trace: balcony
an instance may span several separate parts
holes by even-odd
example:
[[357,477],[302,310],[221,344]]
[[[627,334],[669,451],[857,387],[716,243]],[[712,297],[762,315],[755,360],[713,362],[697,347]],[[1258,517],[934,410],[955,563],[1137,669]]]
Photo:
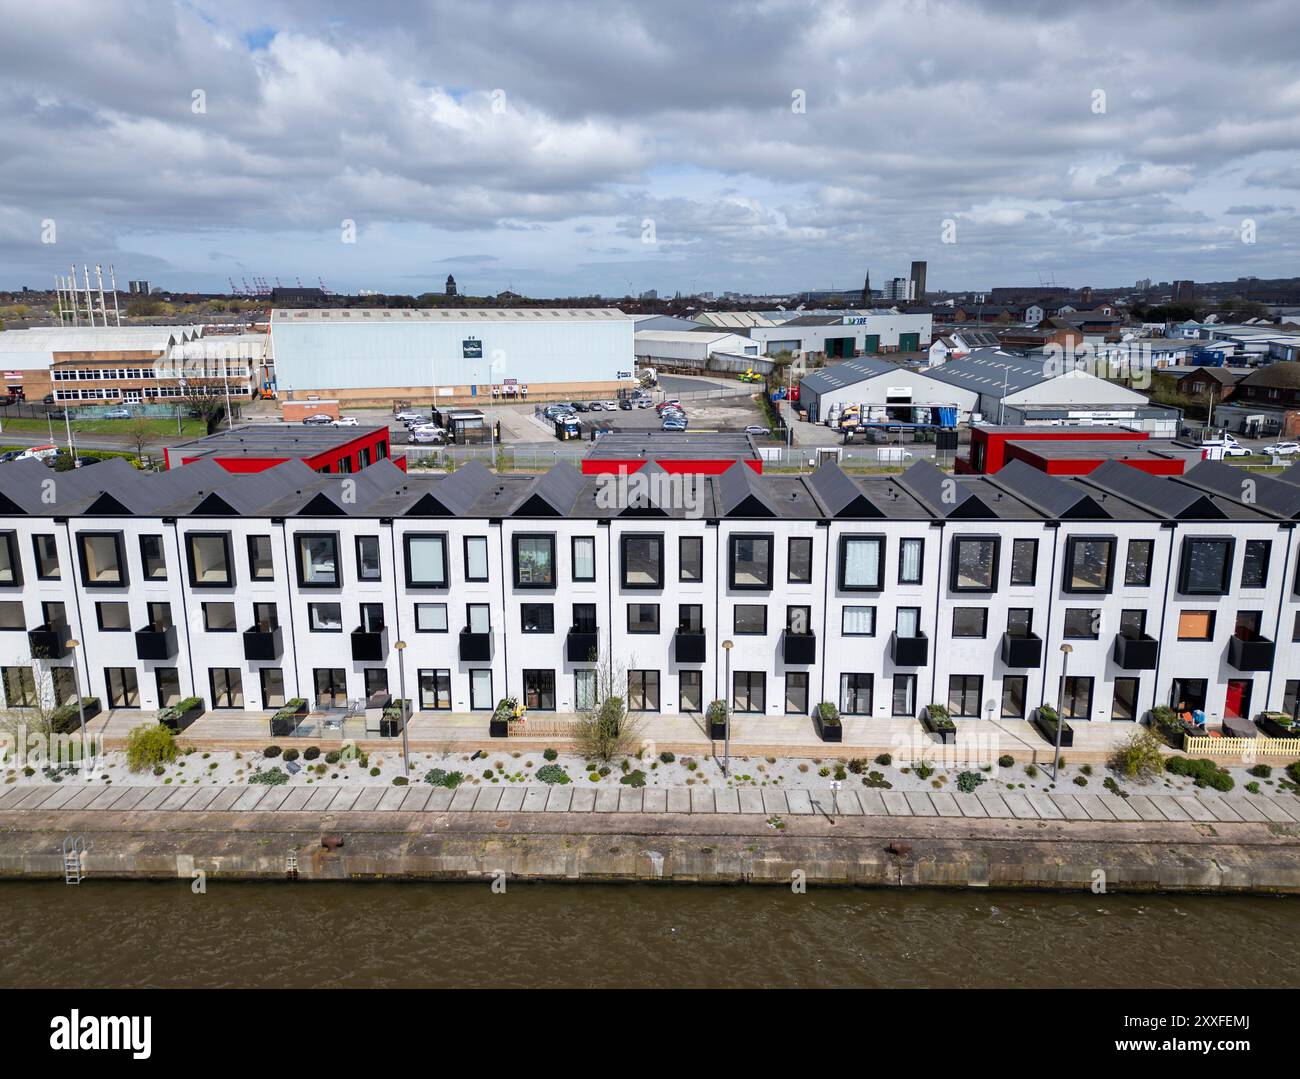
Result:
[[363,662],[383,662],[387,656],[388,647],[386,627],[375,630],[369,630],[358,626],[351,634],[352,660]]
[[490,632],[473,632],[467,627],[460,632],[459,639],[459,657],[462,662],[483,662],[490,661],[492,657],[492,637]]
[[1251,672],[1272,670],[1275,646],[1272,640],[1259,636],[1248,638],[1233,636],[1229,641],[1228,661],[1231,666],[1239,671]]
[[1035,634],[1031,633],[1020,635],[1004,632],[1001,643],[1001,658],[1004,665],[1011,668],[1040,668],[1042,659],[1042,639]]
[[677,664],[690,663],[702,663],[706,661],[707,638],[703,631],[687,631],[680,629],[674,634],[674,659]]
[[1158,642],[1148,635],[1128,636],[1122,633],[1116,635],[1113,652],[1113,659],[1117,666],[1124,670],[1155,670],[1158,653]]
[[599,641],[598,630],[582,630],[572,626],[568,632],[566,639],[566,660],[571,663],[588,663],[593,661],[598,653]]
[[271,629],[266,629],[255,626],[243,632],[244,656],[246,660],[257,661],[275,661],[280,659],[283,653],[283,638],[282,629],[278,626]]
[[177,633],[175,625],[170,625],[163,630],[151,625],[135,632],[137,659],[163,661],[173,659],[178,653]]
[[817,641],[815,633],[798,634],[786,629],[782,636],[782,654],[783,662],[788,665],[807,665],[816,663],[816,645]]
[[32,659],[59,659],[66,658],[68,654],[67,642],[70,638],[68,627],[44,624],[27,632]]
[[928,662],[928,638],[922,631],[916,637],[902,637],[895,631],[891,634],[889,650],[891,661],[898,666],[925,666]]

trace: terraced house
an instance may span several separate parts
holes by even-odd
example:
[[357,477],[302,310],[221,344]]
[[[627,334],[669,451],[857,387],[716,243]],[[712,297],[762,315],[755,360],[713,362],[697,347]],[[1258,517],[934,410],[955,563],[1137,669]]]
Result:
[[952,477],[920,462],[898,477],[851,478],[832,463],[807,476],[759,476],[744,462],[697,482],[692,499],[676,497],[670,484],[638,483],[630,500],[610,498],[609,477],[586,477],[564,464],[541,476],[496,475],[474,462],[445,477],[412,477],[384,460],[352,475],[320,475],[297,460],[241,476],[205,460],[160,474],[141,474],[119,460],[60,475],[29,460],[0,466],[0,663],[8,708],[73,698],[72,663],[84,688],[110,708],[152,710],[195,694],[212,709],[258,712],[299,696],[325,708],[398,687],[397,641],[404,641],[406,682],[417,712],[484,713],[509,694],[534,711],[575,712],[594,702],[597,662],[615,656],[633,711],[694,714],[721,697],[750,718],[808,713],[825,699],[849,716],[889,719],[941,702],[958,717],[1022,717],[1061,691],[1062,644],[1071,646],[1063,709],[1070,721],[1134,721],[1158,704],[1182,704],[1222,718],[1297,708],[1300,665],[1295,523],[1300,516],[1300,470],[1269,478],[1202,461],[1181,477],[1154,477],[1112,461],[1083,478],[1057,479],[1014,461],[994,475]]

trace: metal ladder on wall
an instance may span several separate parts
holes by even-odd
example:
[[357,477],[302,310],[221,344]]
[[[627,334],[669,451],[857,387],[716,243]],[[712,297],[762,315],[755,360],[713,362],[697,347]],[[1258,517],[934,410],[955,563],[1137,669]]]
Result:
[[82,855],[86,849],[86,843],[83,836],[69,836],[64,839],[62,848],[65,879],[65,884],[74,885],[80,884],[84,877],[82,862]]

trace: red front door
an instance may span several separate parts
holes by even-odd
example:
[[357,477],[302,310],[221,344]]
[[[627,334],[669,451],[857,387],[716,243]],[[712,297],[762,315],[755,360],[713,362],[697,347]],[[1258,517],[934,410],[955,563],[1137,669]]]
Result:
[[1251,680],[1245,679],[1232,679],[1228,681],[1225,705],[1225,716],[1231,718],[1247,718],[1250,706],[1251,686]]

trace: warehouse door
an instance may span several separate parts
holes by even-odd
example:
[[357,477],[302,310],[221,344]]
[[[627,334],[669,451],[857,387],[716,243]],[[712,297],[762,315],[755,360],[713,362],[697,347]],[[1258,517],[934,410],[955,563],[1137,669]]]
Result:
[[879,353],[879,334],[867,334],[864,339],[864,353],[869,355]]
[[846,338],[826,338],[825,343],[825,353],[827,357],[848,358],[854,355],[854,337]]
[[899,342],[899,350],[906,352],[914,352],[919,350],[919,333],[905,333],[900,335]]

